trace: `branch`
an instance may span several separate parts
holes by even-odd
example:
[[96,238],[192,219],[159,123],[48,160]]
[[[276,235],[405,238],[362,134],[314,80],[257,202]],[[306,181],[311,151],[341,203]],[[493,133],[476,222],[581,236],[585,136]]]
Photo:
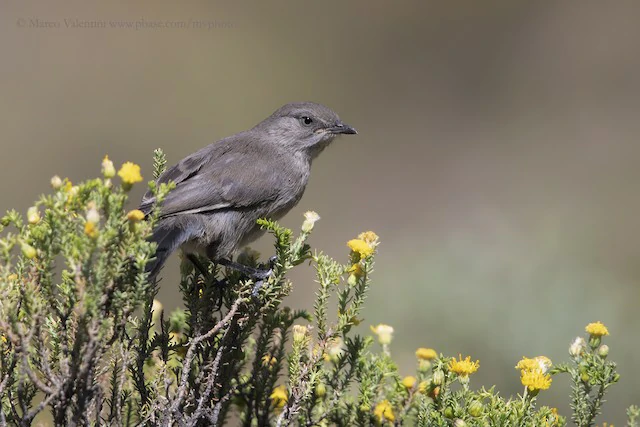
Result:
[[233,318],[237,311],[242,298],[237,298],[224,318],[219,321],[211,330],[204,334],[194,338],[191,342],[188,349],[183,366],[181,377],[181,381],[177,391],[177,395],[171,407],[170,413],[176,413],[179,407],[183,403],[187,389],[189,372],[195,355],[196,347],[203,341],[207,340],[217,333]]

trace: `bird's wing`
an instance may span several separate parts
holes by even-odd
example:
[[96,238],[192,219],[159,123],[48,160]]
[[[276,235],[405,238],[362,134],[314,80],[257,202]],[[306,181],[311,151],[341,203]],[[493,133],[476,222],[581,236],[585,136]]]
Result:
[[[264,158],[269,153],[253,152],[251,156],[246,153],[247,144],[239,140],[216,143],[186,158],[160,176],[159,182],[174,181],[177,187],[171,191],[162,203],[160,211],[160,217],[197,213],[209,212],[222,209],[234,209],[252,207],[278,198],[280,188],[277,183],[278,169],[280,162],[278,158],[272,159]],[[155,200],[151,201],[151,198],[143,198],[141,209],[145,206],[150,211]],[[256,149],[256,143],[251,149]]]
[[[213,144],[188,156],[175,165],[166,170],[156,181],[157,184],[173,182],[177,185],[188,179],[198,172],[207,161],[209,152],[217,150],[212,149]],[[139,208],[145,215],[149,214],[155,205],[156,199],[152,192],[148,190],[143,197]]]

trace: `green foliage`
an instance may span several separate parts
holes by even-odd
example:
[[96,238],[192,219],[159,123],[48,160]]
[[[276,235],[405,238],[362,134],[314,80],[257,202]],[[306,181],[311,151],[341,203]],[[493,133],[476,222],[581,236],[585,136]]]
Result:
[[[473,388],[470,381],[479,364],[468,358],[449,358],[430,349],[418,349],[415,375],[402,378],[391,354],[392,328],[384,324],[371,329],[377,339],[355,335],[369,286],[379,238],[369,231],[348,242],[350,250],[343,264],[320,252],[313,252],[306,241],[319,217],[308,211],[299,235],[265,218],[258,223],[274,237],[275,256],[269,265],[274,274],[260,286],[235,271],[226,270],[204,258],[182,261],[179,286],[185,307],[166,314],[155,298],[159,284],[149,283],[143,270],[155,251],[148,239],[157,216],[125,211],[128,189],[139,179],[135,165],[129,164],[123,185],[113,184],[114,165],[105,157],[102,177],[74,186],[68,180],[52,179],[53,194],[42,197],[27,213],[26,220],[13,210],[0,220],[0,290],[0,425],[31,425],[38,413],[45,412],[55,425],[221,425],[232,419],[246,426],[281,425],[323,426],[327,425],[510,426],[566,426],[566,420],[553,409],[536,405],[537,394],[549,387],[552,375],[567,374],[573,383],[572,419],[578,426],[593,426],[607,389],[619,379],[600,333],[571,345],[571,363],[553,365],[545,358],[525,359],[518,364],[524,389],[521,396],[502,398],[494,389]],[[316,270],[317,291],[312,313],[290,309],[281,303],[293,286],[286,276],[289,270],[306,262]],[[246,249],[236,260],[246,265],[263,268],[256,253]],[[162,173],[167,162],[161,150],[154,152],[154,177]],[[150,188],[160,201],[173,186],[150,183]],[[628,410],[628,426],[637,426],[640,412],[636,406]]]

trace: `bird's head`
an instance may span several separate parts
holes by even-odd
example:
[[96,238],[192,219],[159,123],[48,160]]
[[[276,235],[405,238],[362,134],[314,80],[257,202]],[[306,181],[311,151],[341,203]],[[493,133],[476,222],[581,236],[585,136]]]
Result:
[[286,104],[254,128],[259,131],[268,133],[270,137],[275,142],[292,150],[307,153],[312,159],[316,156],[337,136],[343,134],[357,134],[356,129],[342,122],[336,113],[330,109],[320,104],[308,102]]

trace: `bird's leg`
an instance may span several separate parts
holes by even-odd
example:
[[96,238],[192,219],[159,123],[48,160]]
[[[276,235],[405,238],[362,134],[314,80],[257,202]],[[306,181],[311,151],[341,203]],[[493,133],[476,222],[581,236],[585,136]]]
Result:
[[264,269],[256,268],[241,264],[230,260],[225,259],[221,259],[217,261],[217,263],[226,267],[237,271],[241,273],[254,279],[260,280],[264,280],[270,277],[273,273],[272,269]]
[[208,278],[209,278],[209,274],[208,270],[199,260],[196,255],[189,253],[186,256],[187,258],[202,275],[203,277]]
[[[188,259],[201,274],[207,282],[211,278],[212,274],[209,274],[207,267],[202,264],[196,255],[190,253],[186,255]],[[226,287],[228,283],[226,279],[218,280],[214,278],[213,282],[214,281],[216,285],[222,288]]]

